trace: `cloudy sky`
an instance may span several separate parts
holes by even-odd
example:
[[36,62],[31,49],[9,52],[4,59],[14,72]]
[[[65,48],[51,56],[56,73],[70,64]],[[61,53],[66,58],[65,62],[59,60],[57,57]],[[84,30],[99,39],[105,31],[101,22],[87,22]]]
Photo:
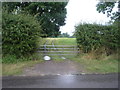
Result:
[[110,20],[110,18],[107,18],[107,17],[105,14],[99,13],[96,11],[96,5],[98,2],[98,0],[69,0],[69,1],[66,7],[67,11],[67,17],[65,23],[66,21],[66,25],[62,26],[60,29],[61,32],[63,33],[67,32],[71,35],[73,34],[74,30],[74,26],[82,22],[94,23],[95,22],[100,24],[104,24]]

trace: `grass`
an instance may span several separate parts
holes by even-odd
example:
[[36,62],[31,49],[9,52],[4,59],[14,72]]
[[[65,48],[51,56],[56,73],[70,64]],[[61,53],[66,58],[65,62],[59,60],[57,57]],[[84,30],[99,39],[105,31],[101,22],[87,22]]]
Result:
[[40,53],[35,53],[35,54],[25,58],[17,58],[13,55],[7,55],[4,57],[3,57],[2,61],[3,59],[3,63],[1,64],[2,68],[2,74],[3,76],[14,75],[18,75],[22,74],[24,68],[33,66],[34,65],[38,63],[44,62],[43,61],[43,60],[41,56],[41,55],[38,54]]
[[120,72],[119,70],[118,72],[118,63],[119,61],[118,60],[114,58],[114,55],[108,56],[104,57],[106,58],[98,59],[89,59],[85,57],[88,57],[88,55],[83,54],[83,55],[71,58],[73,60],[80,64],[82,64],[84,68],[87,72],[85,73],[115,73]]
[[53,61],[60,62],[64,61],[64,59],[62,59],[62,56],[55,55],[57,56],[51,56]]
[[77,45],[76,40],[76,38],[47,38],[47,40],[52,41],[56,42],[55,43],[55,45]]
[[2,74],[3,76],[14,75],[18,75],[22,74],[24,68],[27,67],[31,67],[36,64],[39,63],[43,62],[43,60],[37,60],[35,61],[28,61],[20,62],[12,64],[8,63],[10,64],[2,64]]

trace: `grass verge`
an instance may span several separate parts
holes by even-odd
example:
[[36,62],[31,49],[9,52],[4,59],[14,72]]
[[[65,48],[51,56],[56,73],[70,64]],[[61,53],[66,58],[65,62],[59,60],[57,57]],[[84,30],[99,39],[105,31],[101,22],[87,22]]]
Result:
[[14,75],[18,75],[22,74],[24,68],[33,66],[34,65],[38,63],[40,63],[44,61],[45,60],[43,60],[41,55],[38,54],[40,53],[33,53],[35,54],[27,57],[22,58],[18,58],[14,55],[8,55],[4,56],[2,60],[2,65],[1,63],[2,67],[2,74],[3,76]]
[[2,64],[2,74],[3,76],[14,75],[18,75],[22,74],[24,68],[27,67],[31,67],[36,64],[39,63],[43,62],[43,60],[37,60],[35,61],[27,61],[21,62],[10,64],[11,63],[6,64]]
[[119,61],[117,59],[113,58],[114,56],[115,55],[107,56],[104,58],[97,60],[99,59],[89,59],[85,57],[88,57],[88,55],[84,54],[80,56],[77,56],[69,59],[76,61],[78,64],[82,64],[87,74],[88,73],[102,73],[100,74],[109,73],[116,73],[120,72],[118,69],[118,65]]

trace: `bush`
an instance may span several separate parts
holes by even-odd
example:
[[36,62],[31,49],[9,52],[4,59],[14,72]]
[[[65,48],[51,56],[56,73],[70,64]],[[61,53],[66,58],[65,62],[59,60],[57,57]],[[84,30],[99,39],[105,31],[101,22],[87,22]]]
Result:
[[17,59],[15,55],[7,55],[2,59],[2,63],[16,63],[18,59]]
[[120,46],[118,44],[119,39],[118,36],[119,38],[118,32],[118,28],[114,25],[105,26],[96,24],[89,24],[83,23],[85,24],[80,24],[74,28],[76,28],[76,29],[75,33],[77,41],[78,46],[83,52],[88,53],[92,51],[97,51],[97,53],[100,48],[105,48],[105,50],[107,54],[111,54],[113,51],[117,51],[117,50]]
[[41,35],[41,31],[42,31],[40,26],[39,24],[32,16],[28,15],[21,14],[17,15],[13,14],[9,14],[5,12],[3,12],[3,16],[2,29],[3,29],[2,34],[2,40],[3,56],[7,54],[14,55],[18,58],[19,57],[30,55],[34,53],[36,48],[37,48],[37,43],[38,37],[42,36]]
[[35,53],[29,56],[17,58],[17,56],[15,55],[6,54],[2,59],[2,61],[1,59],[2,63],[9,64],[13,63],[11,64],[16,63],[27,61],[29,61],[33,60],[31,61],[41,60],[41,58],[42,60],[41,55],[38,54],[40,53]]

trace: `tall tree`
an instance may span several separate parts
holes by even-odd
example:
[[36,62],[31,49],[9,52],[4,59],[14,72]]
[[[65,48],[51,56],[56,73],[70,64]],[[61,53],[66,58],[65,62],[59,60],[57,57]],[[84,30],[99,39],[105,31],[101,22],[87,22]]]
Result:
[[10,3],[12,2],[6,2],[8,3],[3,3],[3,7],[5,7],[8,11],[10,14],[11,12],[17,14],[21,13],[25,13],[33,15],[40,23],[41,24],[41,28],[42,28],[44,32],[42,33],[48,36],[53,36],[55,37],[59,35],[60,33],[59,29],[61,28],[59,27],[65,25],[65,21],[64,23],[66,16],[66,12],[67,14],[65,6],[67,5],[67,2],[16,2],[12,3],[14,2]]
[[[119,21],[120,19],[120,1],[115,1],[117,2],[100,2],[96,5],[97,9],[97,10],[100,14],[101,11],[104,15],[106,13],[109,18],[110,16],[111,20]],[[116,4],[118,9],[117,11],[113,11],[113,9],[115,6]]]

